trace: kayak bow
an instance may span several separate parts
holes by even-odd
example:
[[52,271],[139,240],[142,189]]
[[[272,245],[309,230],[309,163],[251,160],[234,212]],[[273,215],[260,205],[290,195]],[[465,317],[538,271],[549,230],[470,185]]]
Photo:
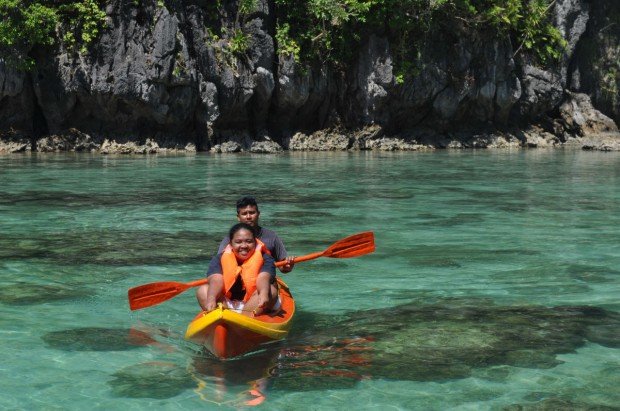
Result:
[[204,346],[217,357],[222,359],[235,357],[257,349],[260,344],[281,339],[287,335],[291,325],[291,320],[295,311],[295,302],[286,284],[278,278],[281,309],[276,312],[272,312],[251,317],[220,306],[211,312],[200,312],[189,324],[185,335],[186,339]]

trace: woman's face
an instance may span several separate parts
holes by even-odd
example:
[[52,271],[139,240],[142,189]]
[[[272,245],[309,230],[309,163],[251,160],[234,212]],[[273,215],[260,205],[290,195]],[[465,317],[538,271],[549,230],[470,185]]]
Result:
[[239,229],[233,236],[231,240],[231,244],[233,251],[235,255],[239,260],[244,261],[248,259],[253,253],[255,249],[256,245],[256,241],[253,235],[249,230],[245,229]]

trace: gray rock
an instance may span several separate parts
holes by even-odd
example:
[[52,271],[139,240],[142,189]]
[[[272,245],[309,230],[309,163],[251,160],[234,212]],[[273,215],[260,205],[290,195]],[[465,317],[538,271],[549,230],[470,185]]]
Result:
[[242,148],[240,144],[236,142],[232,141],[227,141],[220,144],[218,144],[214,146],[210,149],[211,152],[218,153],[233,153],[240,152]]
[[386,106],[389,94],[388,90],[394,82],[392,60],[387,39],[371,35],[368,41],[367,46],[362,48],[358,62],[357,73],[357,85],[358,93],[357,98],[361,103],[362,117],[364,122],[370,124],[378,121],[384,123],[389,119]]
[[586,136],[590,134],[598,134],[606,132],[617,132],[618,128],[614,122],[608,117],[604,115],[593,107],[590,98],[586,94],[578,93],[568,93],[566,100],[560,107],[559,111],[561,120],[567,132],[573,136]]
[[609,133],[591,134],[582,140],[582,149],[587,150],[610,151],[620,151],[620,133],[616,132],[611,132]]
[[559,0],[555,2],[554,13],[555,26],[557,27],[562,35],[567,40],[567,45],[564,51],[568,59],[572,56],[578,42],[585,31],[589,18],[589,11],[590,7],[588,3],[578,0]]
[[280,145],[273,141],[265,140],[267,141],[257,141],[253,142],[250,148],[250,152],[255,153],[266,153],[270,154],[277,153],[283,151],[283,149]]
[[522,95],[519,104],[519,109],[522,116],[526,117],[535,118],[561,104],[564,89],[560,75],[549,71],[543,70],[532,65],[526,64],[523,68],[523,75],[521,79],[522,85]]
[[595,107],[620,125],[620,74],[620,21],[620,1],[601,1],[590,3],[590,16],[585,33],[577,44],[570,66],[573,70],[571,77],[571,90],[585,93],[590,96]]
[[132,141],[124,143],[119,143],[113,140],[105,139],[100,148],[100,152],[103,154],[156,154],[159,150],[159,145],[154,141],[150,139],[146,140],[145,144],[140,145]]
[[331,133],[324,131],[319,131],[311,135],[307,135],[303,133],[297,133],[290,138],[289,146],[289,150],[294,151],[340,151],[347,150],[351,145],[351,141],[349,137],[345,135],[337,133]]
[[302,71],[292,57],[282,57],[281,55],[276,86],[276,100],[275,104],[277,109],[284,112],[293,112],[303,106],[306,102],[310,94],[310,73]]
[[532,127],[522,131],[522,138],[524,147],[535,148],[548,148],[558,146],[561,144],[560,139],[556,136],[541,129],[536,127]]
[[70,129],[58,135],[52,135],[41,138],[36,141],[36,151],[41,152],[59,152],[63,151],[84,152],[95,151],[100,147],[90,136],[75,129]]
[[18,132],[12,131],[0,135],[0,153],[12,153],[27,152],[31,151],[32,145],[29,137]]

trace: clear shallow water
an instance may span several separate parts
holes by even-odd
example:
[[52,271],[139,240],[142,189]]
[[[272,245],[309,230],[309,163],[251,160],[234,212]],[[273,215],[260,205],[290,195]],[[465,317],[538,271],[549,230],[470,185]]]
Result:
[[[509,152],[477,151],[424,153],[307,153],[272,156],[260,155],[113,157],[82,155],[16,155],[0,157],[0,331],[2,335],[0,409],[234,409],[258,398],[250,393],[257,388],[266,395],[261,409],[327,409],[353,407],[361,409],[502,409],[515,404],[561,408],[602,406],[615,407],[620,403],[620,184],[620,154],[537,150]],[[131,313],[125,295],[129,287],[158,280],[189,281],[200,278],[224,233],[234,221],[234,200],[247,192],[258,196],[264,225],[278,231],[292,254],[300,255],[322,250],[346,234],[374,230],[378,249],[374,254],[351,260],[322,259],[300,264],[285,278],[298,300],[298,315],[289,339],[248,358],[219,363],[182,339],[186,324],[198,310],[191,290],[161,305]]]

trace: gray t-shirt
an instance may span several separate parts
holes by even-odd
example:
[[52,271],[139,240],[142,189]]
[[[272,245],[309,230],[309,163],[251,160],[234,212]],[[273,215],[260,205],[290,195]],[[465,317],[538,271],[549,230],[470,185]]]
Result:
[[[269,251],[276,262],[285,259],[288,255],[284,245],[275,232],[268,229],[262,227],[258,227],[258,233],[257,237],[264,243],[266,247]],[[226,247],[230,241],[230,239],[227,235],[221,242],[218,250],[218,254],[223,252]]]

